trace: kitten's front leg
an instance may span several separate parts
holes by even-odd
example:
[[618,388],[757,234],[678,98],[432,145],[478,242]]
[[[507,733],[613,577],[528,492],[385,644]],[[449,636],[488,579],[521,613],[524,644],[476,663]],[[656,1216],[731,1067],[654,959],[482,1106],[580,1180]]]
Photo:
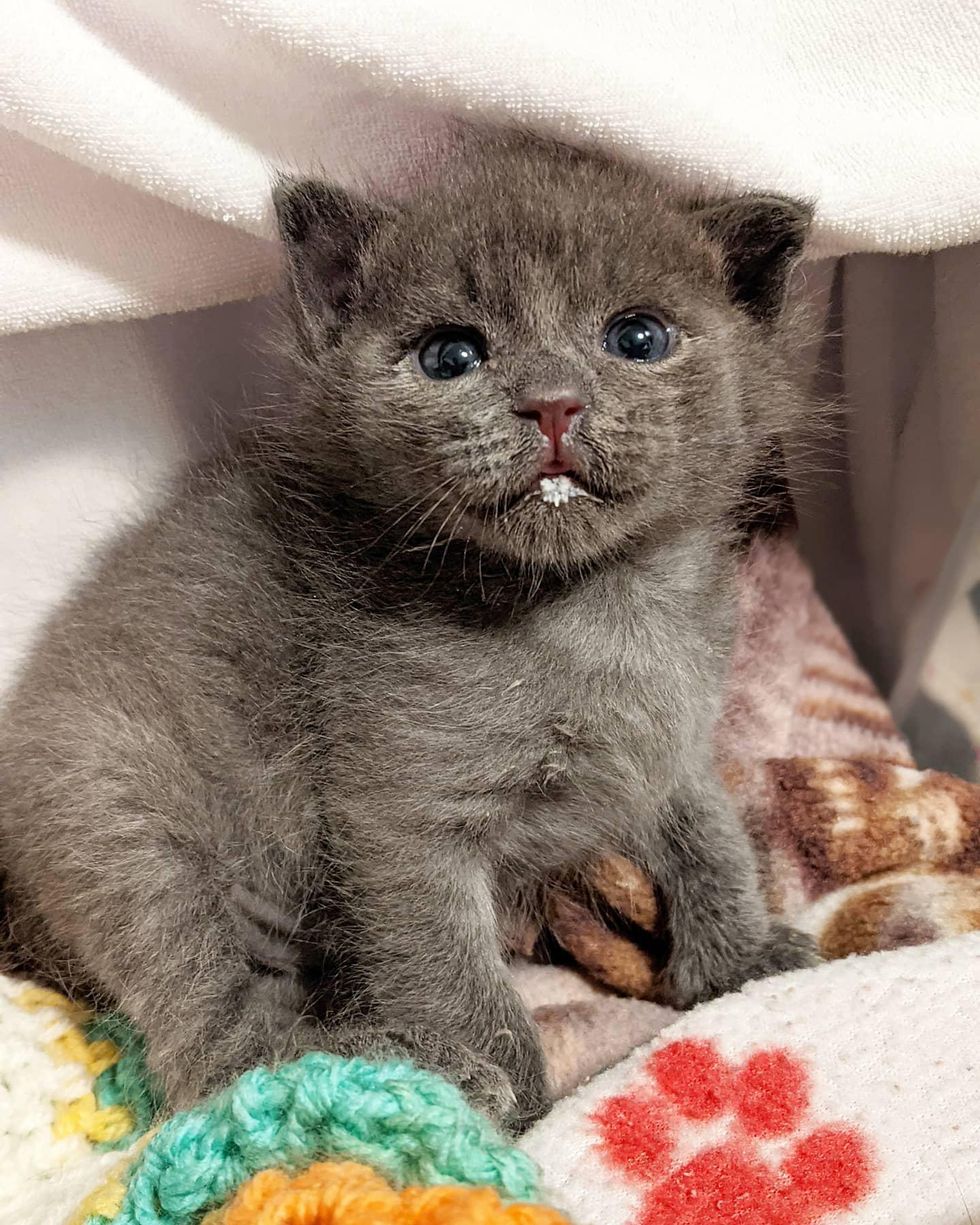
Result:
[[657,823],[645,834],[643,852],[647,867],[665,895],[671,936],[668,982],[672,1001],[683,1008],[739,988],[747,981],[815,964],[819,960],[810,938],[770,917],[760,887],[756,858],[747,835],[720,786],[712,781],[702,786],[685,788],[674,795]]
[[[443,847],[413,845],[409,850],[402,840],[387,849],[377,848],[359,871],[362,908],[359,924],[364,936],[362,969],[375,1015],[397,1035],[411,1031],[406,1041],[414,1058],[457,1080],[477,1104],[517,1131],[541,1117],[548,1107],[544,1062],[534,1025],[509,982],[501,954],[494,902],[488,873],[475,854]],[[500,1092],[498,1069],[503,1069],[513,1094]]]
[[[145,1039],[148,1067],[159,1082],[169,1107],[186,1108],[259,1064],[272,1064],[326,1045],[321,1029],[304,1019],[305,992],[290,966],[262,965],[230,896],[215,887],[216,866],[170,848],[160,850],[150,822],[142,823],[136,815],[102,811],[103,825],[116,839],[100,841],[100,832],[61,851],[45,882],[58,888],[59,905],[47,908],[47,926],[58,943],[51,948],[50,971],[61,979],[63,970],[109,1000],[134,1023]],[[119,833],[127,820],[128,841]]]

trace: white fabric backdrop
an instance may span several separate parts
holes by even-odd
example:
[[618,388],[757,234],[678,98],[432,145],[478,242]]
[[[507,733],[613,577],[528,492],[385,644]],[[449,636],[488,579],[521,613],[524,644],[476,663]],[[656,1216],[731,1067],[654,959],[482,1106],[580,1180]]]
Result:
[[4,5],[0,43],[0,163],[4,173],[0,226],[0,328],[10,331],[81,319],[141,316],[254,295],[269,287],[275,271],[267,182],[270,163],[318,161],[340,179],[365,169],[396,180],[403,172],[428,107],[506,113],[630,147],[677,179],[801,193],[819,201],[817,248],[822,252],[929,249],[980,239],[980,5],[971,0],[701,0],[695,5],[626,0],[299,0],[32,0]]
[[835,437],[798,476],[797,500],[801,510],[804,543],[822,590],[873,673],[888,691],[899,685],[898,714],[904,717],[929,645],[959,587],[973,551],[966,537],[977,532],[976,503],[980,490],[980,246],[972,245],[919,256],[852,255],[831,266],[811,265],[807,273],[808,290],[825,311],[825,340],[812,355],[817,393],[839,404]]

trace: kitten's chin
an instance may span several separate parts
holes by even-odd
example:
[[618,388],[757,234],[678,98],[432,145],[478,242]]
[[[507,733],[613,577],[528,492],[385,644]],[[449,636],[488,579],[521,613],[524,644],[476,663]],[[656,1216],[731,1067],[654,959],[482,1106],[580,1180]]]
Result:
[[473,509],[468,516],[467,535],[482,548],[508,561],[516,561],[524,567],[565,569],[594,563],[615,552],[636,532],[635,507],[619,498],[594,491],[585,481],[566,473],[541,477],[533,487],[489,508]]

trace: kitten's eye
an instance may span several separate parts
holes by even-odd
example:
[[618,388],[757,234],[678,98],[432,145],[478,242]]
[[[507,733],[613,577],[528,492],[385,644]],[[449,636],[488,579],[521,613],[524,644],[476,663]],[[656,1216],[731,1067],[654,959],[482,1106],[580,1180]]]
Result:
[[418,351],[418,363],[424,374],[431,379],[441,380],[456,378],[469,372],[479,366],[486,356],[486,345],[483,337],[476,330],[460,327],[444,327],[433,332],[420,344]]
[[603,348],[613,356],[636,362],[656,362],[668,356],[674,348],[676,334],[672,327],[650,314],[630,311],[617,315],[608,326],[603,341]]

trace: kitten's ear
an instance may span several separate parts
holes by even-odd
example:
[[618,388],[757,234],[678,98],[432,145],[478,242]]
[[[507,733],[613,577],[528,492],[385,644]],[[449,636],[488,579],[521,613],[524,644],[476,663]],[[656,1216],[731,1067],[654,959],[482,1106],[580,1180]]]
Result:
[[739,198],[704,206],[697,211],[697,218],[713,239],[720,243],[724,251],[725,271],[732,300],[760,321],[771,321],[777,318],[784,306],[789,275],[799,258],[813,217],[813,209],[809,204],[777,196],[758,195]]
[[286,253],[288,270],[300,326],[309,332],[336,325],[350,307],[359,288],[362,256],[367,242],[383,221],[383,211],[319,180],[283,178],[277,180],[273,194],[279,229]]

